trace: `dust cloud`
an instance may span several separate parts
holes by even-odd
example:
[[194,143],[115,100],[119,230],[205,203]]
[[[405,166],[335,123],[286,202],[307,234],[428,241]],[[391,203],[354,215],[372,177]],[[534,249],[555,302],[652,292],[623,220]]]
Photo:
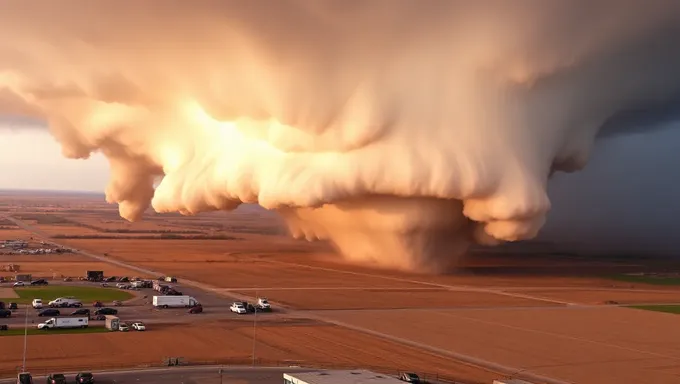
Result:
[[99,150],[109,159],[112,175],[106,192],[108,201],[118,203],[122,217],[137,221],[150,204],[158,212],[178,211],[185,214],[236,208],[240,203],[256,203],[281,213],[296,238],[331,240],[347,258],[410,270],[437,271],[450,267],[472,243],[491,244],[535,237],[551,207],[545,184],[554,171],[575,171],[585,166],[598,129],[621,113],[664,103],[680,92],[680,2],[670,0],[514,1],[399,0],[157,1],[0,1],[0,114],[45,120],[68,158],[86,158]]

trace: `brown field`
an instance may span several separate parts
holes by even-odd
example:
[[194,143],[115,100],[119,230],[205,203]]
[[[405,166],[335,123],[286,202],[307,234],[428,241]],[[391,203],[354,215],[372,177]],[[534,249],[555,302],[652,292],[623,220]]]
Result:
[[[128,276],[151,277],[145,276],[139,272],[107,263],[96,261],[85,256],[74,254],[52,255],[0,255],[0,264],[19,264],[21,273],[32,274],[34,278],[40,277],[49,278],[56,276],[59,278],[68,276],[73,277],[80,276],[84,276],[87,270],[103,270],[107,276]],[[0,276],[10,277],[15,273],[0,271]]]
[[148,220],[132,223],[121,218],[116,214],[112,214],[105,212],[105,214],[89,215],[62,215],[72,221],[106,230],[110,230],[114,231],[118,230],[129,231],[170,231],[178,229],[162,225],[161,223]]
[[[120,367],[127,363],[131,365],[159,365],[164,357],[173,356],[182,357],[188,362],[209,362],[235,364],[250,364],[252,360],[252,328],[221,322],[219,323],[182,326],[180,333],[177,326],[161,326],[142,333],[114,333],[74,335],[29,336],[27,356],[31,373],[47,372],[53,369],[67,370],[85,367],[96,368]],[[256,358],[259,364],[313,364],[340,367],[363,367],[370,361],[371,368],[393,372],[397,369],[410,370],[429,366],[430,372],[457,379],[488,383],[497,375],[424,352],[412,347],[397,347],[389,342],[335,326],[307,324],[295,325],[270,325],[266,324],[257,328]],[[14,373],[17,366],[21,365],[22,337],[3,337],[0,352],[0,373],[7,375]],[[93,353],[90,347],[94,344],[107,353]],[[45,348],[46,343],[52,347]]]
[[680,303],[680,291],[676,290],[658,291],[614,290],[616,289],[604,290],[588,289],[590,290],[529,290],[523,291],[523,293],[548,298],[562,300],[584,304],[599,304],[608,301],[615,301],[622,304],[661,303]]
[[[361,289],[355,290],[341,289],[287,290],[266,289],[257,291],[258,296],[264,296],[293,308],[308,310],[321,310],[340,309],[344,310],[363,309],[433,308],[480,307],[488,306],[503,307],[538,306],[549,305],[544,302],[523,298],[480,292],[460,292],[437,289],[390,289]],[[236,292],[245,295],[254,295],[253,290]]]
[[286,238],[270,238],[268,236],[248,235],[236,235],[244,240],[157,240],[151,241],[147,240],[129,239],[122,241],[115,239],[64,239],[59,242],[80,249],[88,250],[97,253],[107,253],[120,260],[136,262],[198,262],[237,261],[241,259],[250,260],[251,257],[258,258],[262,254],[275,252],[280,249],[292,248],[300,245]]
[[65,266],[71,263],[84,262],[92,262],[93,259],[89,257],[74,253],[66,253],[62,254],[29,255],[0,255],[0,262],[5,263],[13,263],[17,264],[26,263],[37,263],[44,262],[63,263]]
[[17,298],[19,297],[15,291],[11,288],[0,288],[0,297],[3,298]]
[[0,240],[29,240],[33,235],[33,234],[24,230],[16,228],[17,229],[0,229]]
[[680,334],[676,315],[621,308],[565,309],[457,310],[428,312],[426,317],[422,311],[339,311],[323,314],[344,323],[363,327],[422,344],[469,355],[575,383],[617,384],[622,383],[677,383],[679,378],[677,368],[680,361]]
[[35,227],[41,231],[53,236],[56,235],[97,235],[101,232],[88,228],[75,226],[61,225],[36,225]]
[[242,288],[280,288],[299,287],[316,288],[339,287],[420,287],[418,283],[375,278],[369,276],[355,275],[330,271],[320,274],[315,270],[299,267],[287,267],[265,262],[230,262],[226,263],[210,262],[143,262],[135,264],[145,267],[161,270],[171,275],[199,281],[219,287],[235,290]]

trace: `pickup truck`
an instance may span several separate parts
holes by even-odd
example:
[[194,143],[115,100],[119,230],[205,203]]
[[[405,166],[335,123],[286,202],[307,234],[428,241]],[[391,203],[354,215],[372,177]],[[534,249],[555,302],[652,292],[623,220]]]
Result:
[[74,298],[58,298],[54,300],[53,300],[48,303],[48,306],[52,308],[75,307],[81,307],[83,303],[79,300]]

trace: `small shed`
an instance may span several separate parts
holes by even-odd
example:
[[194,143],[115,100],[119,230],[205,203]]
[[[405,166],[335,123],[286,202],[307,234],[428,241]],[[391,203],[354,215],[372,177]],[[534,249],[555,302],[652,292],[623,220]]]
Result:
[[111,315],[106,315],[105,318],[105,326],[108,330],[113,331],[117,331],[119,330],[120,320],[117,316]]

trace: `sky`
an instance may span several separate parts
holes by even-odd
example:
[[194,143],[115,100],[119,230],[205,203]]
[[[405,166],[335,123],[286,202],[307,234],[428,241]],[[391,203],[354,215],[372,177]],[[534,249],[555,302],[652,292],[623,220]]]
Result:
[[[540,235],[540,239],[578,246],[585,243],[590,250],[596,244],[610,251],[619,247],[621,251],[673,253],[680,248],[677,233],[677,224],[680,211],[678,196],[680,189],[680,173],[675,169],[679,163],[680,123],[671,123],[671,129],[651,133],[623,135],[598,141],[589,164],[583,171],[570,174],[559,173],[550,181],[549,194],[553,205],[546,225]],[[93,155],[89,160],[73,160],[62,157],[59,146],[45,128],[12,130],[5,126],[0,129],[0,171],[3,176],[0,180],[0,189],[69,190],[103,192],[109,175],[108,163],[102,155]]]
[[61,148],[54,138],[44,129],[11,129],[5,127],[0,129],[0,189],[74,190],[103,192],[108,179],[108,163],[102,155],[95,155],[87,160],[73,160],[64,158],[61,154]]
[[[108,152],[110,159],[66,160],[43,125],[14,119],[15,129],[0,128],[0,188],[103,191],[111,174],[110,199],[121,202],[121,215],[136,220],[155,192],[154,206],[165,211],[194,211],[230,207],[231,200],[258,201],[272,208],[291,205],[306,207],[368,195],[449,197],[464,200],[467,214],[485,226],[486,233],[503,240],[531,237],[543,222],[548,205],[543,182],[548,169],[577,167],[583,162],[597,128],[611,122],[611,136],[598,143],[586,171],[570,175],[557,174],[548,187],[552,208],[541,238],[606,244],[611,249],[680,250],[680,238],[675,232],[679,207],[676,196],[680,182],[676,144],[680,142],[680,129],[653,130],[651,125],[680,119],[680,2],[661,1],[653,7],[634,0],[602,0],[590,8],[577,3],[527,2],[523,6],[487,7],[470,3],[433,1],[425,8],[418,2],[382,2],[344,7],[332,2],[290,0],[261,8],[236,1],[174,2],[159,13],[143,2],[71,2],[67,5],[25,0],[6,5],[0,17],[0,69],[0,116],[43,116],[71,157],[82,157],[95,147]],[[462,217],[445,209],[409,211],[390,200],[388,207],[410,215],[392,215],[368,206],[380,219],[363,221],[399,236],[425,236],[434,232],[401,230],[400,220],[434,231],[444,221],[452,230]],[[334,240],[348,239],[342,220],[325,218],[324,211],[297,209],[287,217],[306,234],[337,234]],[[154,192],[150,182],[163,171],[167,175]],[[331,214],[361,215],[364,211],[349,209]],[[244,115],[257,121],[226,123]],[[461,226],[458,235],[469,238],[469,226]],[[415,240],[393,243],[426,244]],[[632,129],[621,131],[627,121]]]

